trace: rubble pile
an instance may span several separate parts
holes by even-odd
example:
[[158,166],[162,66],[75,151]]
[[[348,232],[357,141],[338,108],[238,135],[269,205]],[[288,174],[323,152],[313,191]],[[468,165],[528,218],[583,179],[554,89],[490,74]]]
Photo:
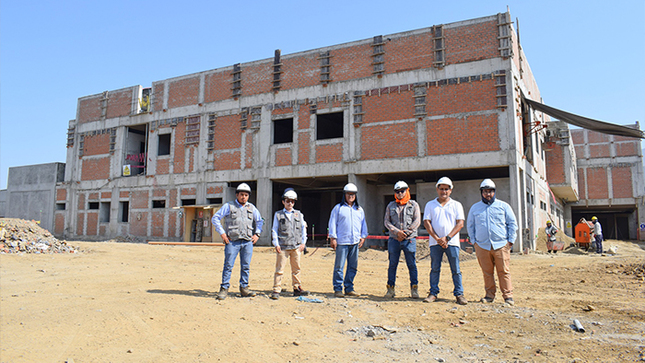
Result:
[[20,219],[6,218],[0,218],[0,253],[4,254],[15,253],[33,253],[38,254],[45,253],[49,254],[56,253],[78,253],[79,249],[55,238],[50,232],[40,226],[34,221],[28,221]]

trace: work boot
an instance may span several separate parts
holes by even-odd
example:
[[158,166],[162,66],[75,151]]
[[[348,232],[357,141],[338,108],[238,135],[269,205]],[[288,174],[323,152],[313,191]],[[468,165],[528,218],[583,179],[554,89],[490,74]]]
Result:
[[460,305],[466,305],[468,304],[468,300],[467,302],[466,298],[462,295],[458,296],[456,296],[456,302]]
[[387,298],[394,298],[395,296],[395,287],[392,285],[386,285],[387,287],[387,291],[384,297]]
[[222,300],[226,299],[226,298],[228,294],[228,288],[220,287],[219,293],[217,294],[217,298],[218,300]]
[[296,287],[298,288],[294,288],[293,295],[294,297],[301,296],[308,296],[310,292],[303,290],[301,286]]
[[429,293],[427,298],[426,298],[422,301],[426,303],[431,303],[436,301],[437,300],[437,296],[432,294],[433,293]]
[[280,296],[280,293],[278,292],[272,292],[271,296],[270,294],[270,299],[274,300],[278,300]]
[[415,299],[419,299],[418,285],[412,285],[411,288],[411,298]]
[[252,291],[247,287],[240,287],[240,292],[242,297],[254,297],[256,296],[256,292]]

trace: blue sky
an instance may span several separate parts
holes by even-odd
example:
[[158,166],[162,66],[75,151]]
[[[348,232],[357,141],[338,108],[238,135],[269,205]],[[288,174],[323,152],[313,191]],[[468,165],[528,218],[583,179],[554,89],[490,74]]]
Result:
[[5,0],[0,3],[0,189],[6,188],[8,167],[66,161],[66,136],[68,121],[76,117],[77,98],[89,95],[136,85],[150,87],[153,81],[272,57],[275,49],[281,49],[283,55],[367,38],[491,15],[510,9],[512,20],[519,19],[520,40],[546,104],[585,116],[617,124],[643,123],[645,119],[645,0],[615,1],[451,1],[331,1],[319,2],[297,1],[133,1]]

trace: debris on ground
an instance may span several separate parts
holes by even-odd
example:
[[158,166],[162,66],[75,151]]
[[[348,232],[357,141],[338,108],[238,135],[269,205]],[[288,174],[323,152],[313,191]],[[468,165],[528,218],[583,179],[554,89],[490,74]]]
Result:
[[0,253],[4,254],[19,253],[28,253],[39,254],[44,253],[48,254],[57,253],[78,253],[80,248],[68,245],[66,241],[61,241],[56,238],[48,231],[40,226],[34,221],[29,221],[21,219],[9,218],[0,218]]

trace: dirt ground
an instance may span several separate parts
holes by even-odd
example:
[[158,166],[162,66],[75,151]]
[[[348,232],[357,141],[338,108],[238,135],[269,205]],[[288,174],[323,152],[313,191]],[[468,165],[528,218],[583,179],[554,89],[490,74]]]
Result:
[[[443,264],[439,300],[430,304],[410,299],[406,263],[399,264],[397,298],[384,300],[387,270],[387,252],[370,249],[360,252],[359,271],[355,281],[360,298],[334,298],[331,284],[333,253],[329,248],[312,249],[302,259],[304,287],[322,303],[299,301],[290,295],[289,278],[285,278],[283,295],[277,302],[269,299],[276,256],[271,248],[255,247],[251,268],[251,287],[261,293],[255,298],[241,298],[238,293],[239,259],[235,266],[229,298],[221,302],[214,298],[219,288],[223,258],[222,247],[168,246],[112,242],[67,242],[82,251],[74,254],[0,254],[0,362],[252,362],[392,362],[632,362],[645,360],[645,291],[644,286],[645,244],[606,240],[605,247],[618,246],[617,255],[596,256],[574,248],[552,255],[540,252],[512,255],[511,265],[516,306],[504,305],[500,295],[492,305],[478,302],[484,293],[481,271],[473,256],[465,256],[461,265],[468,306],[455,304],[448,264]],[[419,254],[420,291],[427,292],[430,261]],[[580,321],[586,332],[574,331],[574,318]]]

